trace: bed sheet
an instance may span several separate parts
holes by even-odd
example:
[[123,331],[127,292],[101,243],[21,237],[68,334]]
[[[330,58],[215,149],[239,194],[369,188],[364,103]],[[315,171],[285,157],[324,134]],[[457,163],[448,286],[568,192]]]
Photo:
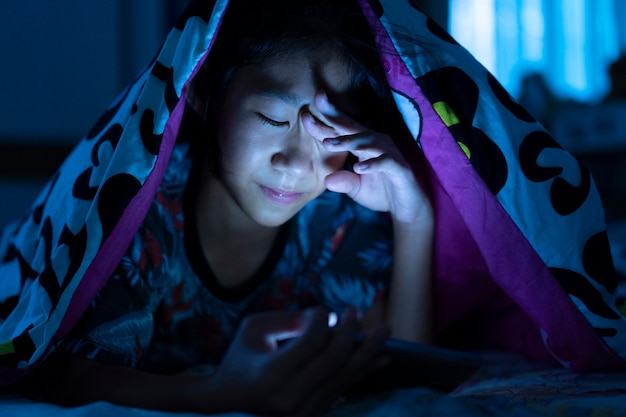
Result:
[[[425,388],[411,388],[388,391],[367,398],[344,403],[329,412],[326,417],[446,416],[483,417],[490,416],[532,417],[565,416],[600,416],[605,417],[626,416],[626,373],[616,373],[576,374],[561,368],[554,368],[530,362],[516,356],[496,354],[488,354],[482,367],[474,376],[452,393],[446,394]],[[117,417],[166,417],[183,416],[192,417],[197,414],[157,412],[117,406],[101,402],[73,408],[64,408],[49,404],[37,403],[9,393],[4,393],[0,405],[0,416],[7,417],[108,417],[113,415]],[[219,416],[228,417],[250,417],[250,414],[228,413]]]

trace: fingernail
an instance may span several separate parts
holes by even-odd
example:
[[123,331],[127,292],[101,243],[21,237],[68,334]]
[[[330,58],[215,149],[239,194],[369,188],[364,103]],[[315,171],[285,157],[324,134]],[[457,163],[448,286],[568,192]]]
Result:
[[326,113],[332,115],[337,115],[337,111],[333,104],[330,101],[328,95],[324,92],[321,96],[321,101],[318,105],[319,109],[324,113]]
[[332,145],[336,145],[340,144],[341,141],[337,138],[326,138],[324,141],[329,144]]
[[360,171],[366,171],[369,167],[369,163],[365,162],[357,162],[359,163],[355,164],[355,168],[356,168]]

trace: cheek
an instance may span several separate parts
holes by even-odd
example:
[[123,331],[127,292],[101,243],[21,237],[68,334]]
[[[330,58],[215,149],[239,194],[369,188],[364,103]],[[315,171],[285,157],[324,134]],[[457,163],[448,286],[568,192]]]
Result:
[[231,165],[236,154],[236,148],[232,142],[228,140],[228,137],[223,137],[217,142],[219,148],[222,161],[223,164],[227,166]]
[[348,152],[343,152],[337,153],[326,154],[323,158],[322,162],[323,170],[327,175],[331,173],[335,172],[339,170],[343,167],[346,162],[348,156]]
[[250,149],[250,145],[246,139],[245,131],[227,125],[220,133],[218,137],[217,143],[220,151],[222,166],[225,170],[232,169],[242,165],[245,165],[253,154]]

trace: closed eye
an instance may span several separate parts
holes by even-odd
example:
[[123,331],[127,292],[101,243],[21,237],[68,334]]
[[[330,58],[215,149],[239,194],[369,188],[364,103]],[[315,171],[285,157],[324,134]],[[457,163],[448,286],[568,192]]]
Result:
[[289,126],[289,122],[287,121],[277,121],[266,116],[260,113],[257,113],[257,115],[261,120],[264,124],[268,124],[272,126],[279,127],[285,126]]

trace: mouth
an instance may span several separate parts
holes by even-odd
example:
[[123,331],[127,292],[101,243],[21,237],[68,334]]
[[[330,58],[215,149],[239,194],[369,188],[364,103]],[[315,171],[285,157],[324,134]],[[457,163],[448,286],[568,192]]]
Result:
[[304,194],[302,193],[277,189],[260,185],[260,187],[265,196],[271,201],[278,204],[284,205],[288,205],[292,204],[298,200]]

